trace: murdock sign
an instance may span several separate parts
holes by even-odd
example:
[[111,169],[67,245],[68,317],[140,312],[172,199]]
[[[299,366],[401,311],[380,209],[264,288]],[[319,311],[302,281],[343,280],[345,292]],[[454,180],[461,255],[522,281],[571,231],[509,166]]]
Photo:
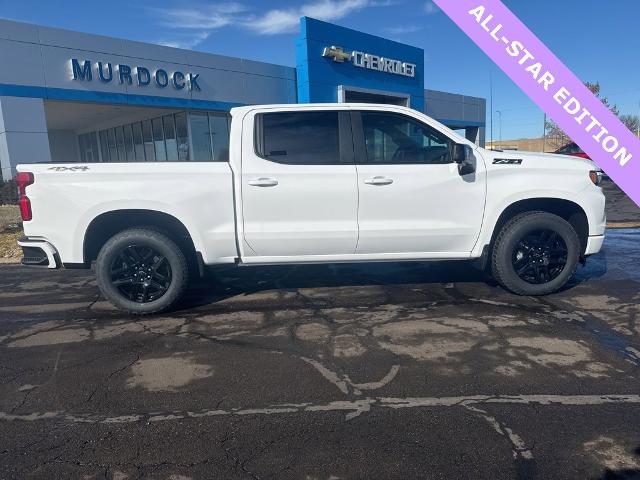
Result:
[[120,84],[133,85],[144,87],[153,84],[160,88],[165,88],[170,86],[176,90],[182,90],[186,88],[190,91],[200,91],[201,89],[198,83],[199,74],[195,74],[190,72],[186,73],[179,71],[168,72],[163,68],[151,69],[141,66],[132,67],[125,64],[114,65],[110,62],[106,62],[86,60],[80,61],[73,57],[69,62],[72,79],[78,81],[92,81],[96,79],[103,83],[116,82]]

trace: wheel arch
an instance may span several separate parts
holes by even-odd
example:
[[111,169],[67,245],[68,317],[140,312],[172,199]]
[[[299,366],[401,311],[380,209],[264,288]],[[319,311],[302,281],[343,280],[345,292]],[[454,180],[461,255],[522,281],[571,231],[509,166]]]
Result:
[[585,252],[589,236],[589,224],[588,217],[583,207],[571,200],[557,197],[536,197],[517,200],[504,207],[494,223],[491,232],[491,236],[487,235],[482,245],[483,266],[486,266],[486,258],[493,247],[497,236],[504,225],[512,218],[522,213],[530,211],[541,211],[554,214],[559,216],[571,224],[576,231],[580,240],[581,252]]
[[105,212],[95,217],[89,224],[85,232],[83,243],[83,260],[85,264],[89,264],[96,259],[100,250],[107,240],[117,233],[130,228],[151,228],[165,233],[177,243],[190,263],[194,262],[200,270],[201,256],[197,251],[192,237],[187,228],[182,222],[172,215],[161,211],[145,209],[119,209]]

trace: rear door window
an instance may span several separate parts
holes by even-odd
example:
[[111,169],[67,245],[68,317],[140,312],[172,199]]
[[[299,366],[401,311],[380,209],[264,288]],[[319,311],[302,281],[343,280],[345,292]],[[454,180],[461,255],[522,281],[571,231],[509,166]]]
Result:
[[[341,154],[340,141],[341,122],[348,122],[348,114],[344,115],[336,111],[309,111],[307,112],[278,112],[258,114],[256,118],[256,151],[257,155],[270,161],[287,164],[314,165],[352,163],[352,159],[347,155]],[[350,127],[348,133],[348,141],[351,142]]]

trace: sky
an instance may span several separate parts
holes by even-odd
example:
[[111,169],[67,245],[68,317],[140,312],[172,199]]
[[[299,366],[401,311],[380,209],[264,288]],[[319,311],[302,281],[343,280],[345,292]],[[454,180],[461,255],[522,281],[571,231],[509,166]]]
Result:
[[[295,39],[298,34],[300,16],[305,15],[422,48],[425,52],[425,88],[487,98],[487,141],[491,136],[490,124],[493,116],[493,137],[498,140],[541,137],[543,128],[543,112],[532,103],[444,13],[429,0],[309,0],[298,2],[287,0],[268,1],[250,0],[227,1],[193,0],[182,2],[163,0],[111,0],[107,1],[79,0],[0,0],[0,17],[55,27],[173,46],[286,65],[295,67]],[[621,113],[640,115],[640,0],[502,0],[582,81],[600,82],[602,94],[619,107]],[[493,91],[493,109],[489,107]]]

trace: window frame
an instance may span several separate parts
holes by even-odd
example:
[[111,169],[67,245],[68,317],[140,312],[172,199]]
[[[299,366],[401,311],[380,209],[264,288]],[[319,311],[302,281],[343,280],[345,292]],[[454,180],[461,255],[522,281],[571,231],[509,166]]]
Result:
[[[266,161],[277,164],[297,166],[351,165],[355,165],[353,135],[352,136],[351,118],[348,110],[334,109],[319,109],[315,110],[283,110],[256,112],[253,118],[254,126],[253,131],[254,139],[253,143],[254,153],[257,157]],[[317,163],[302,163],[286,161],[281,161],[263,156],[261,152],[264,148],[264,136],[263,119],[264,115],[287,114],[293,113],[336,113],[338,118],[338,158],[335,162]]]
[[[424,165],[428,166],[443,165],[449,165],[455,163],[453,159],[453,147],[457,142],[448,135],[434,127],[416,118],[401,112],[369,109],[351,111],[351,121],[355,154],[355,161],[356,165],[387,165],[391,166],[406,165]],[[419,162],[415,163],[407,162],[396,162],[380,163],[370,162],[367,153],[364,129],[362,118],[363,113],[385,114],[404,118],[411,122],[418,124],[422,127],[431,130],[440,135],[444,136],[448,141],[448,162],[438,163]]]

